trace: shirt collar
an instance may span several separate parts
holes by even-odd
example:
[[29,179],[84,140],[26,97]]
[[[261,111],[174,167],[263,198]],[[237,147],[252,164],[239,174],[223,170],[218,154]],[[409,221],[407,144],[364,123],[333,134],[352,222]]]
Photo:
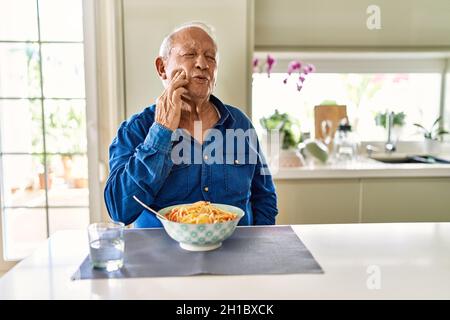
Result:
[[210,95],[210,102],[214,104],[217,108],[220,114],[221,115],[219,120],[216,125],[223,125],[227,122],[231,122],[229,123],[232,124],[235,122],[235,118],[229,110],[227,106],[221,102],[218,98],[213,95]]

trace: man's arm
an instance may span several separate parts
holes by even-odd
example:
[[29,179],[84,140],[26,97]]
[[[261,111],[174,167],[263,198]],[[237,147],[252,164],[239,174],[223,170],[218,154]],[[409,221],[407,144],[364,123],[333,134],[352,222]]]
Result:
[[136,220],[142,211],[142,207],[132,198],[135,195],[144,202],[150,205],[153,203],[156,196],[170,172],[173,164],[170,157],[171,147],[171,137],[172,131],[159,124],[154,122],[150,128],[144,142],[139,144],[135,147],[133,136],[133,132],[130,132],[124,124],[120,128],[116,137],[110,147],[110,174],[105,187],[104,194],[105,201],[109,214],[113,220],[129,224]]
[[262,153],[260,150],[251,188],[251,196],[250,200],[253,213],[253,221],[254,225],[275,225],[275,218],[278,213],[277,204],[277,198],[274,185],[273,180],[265,161]]
[[188,90],[182,86],[187,85],[186,73],[182,70],[174,69],[169,83],[158,100],[154,120],[143,143],[138,144],[140,140],[133,136],[133,131],[129,131],[124,123],[110,147],[110,174],[104,191],[105,202],[111,218],[129,224],[136,220],[142,210],[141,206],[131,197],[136,196],[146,203],[151,205],[170,172],[173,163],[170,157],[172,132],[178,128],[181,112],[181,107],[183,103],[182,96]]

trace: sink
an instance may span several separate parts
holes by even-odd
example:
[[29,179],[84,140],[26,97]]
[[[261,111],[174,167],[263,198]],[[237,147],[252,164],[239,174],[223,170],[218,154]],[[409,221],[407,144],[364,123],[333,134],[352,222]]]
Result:
[[370,157],[371,159],[385,163],[397,164],[406,163],[413,163],[436,164],[450,164],[450,160],[445,159],[430,155],[402,155],[389,154],[385,155],[373,155]]

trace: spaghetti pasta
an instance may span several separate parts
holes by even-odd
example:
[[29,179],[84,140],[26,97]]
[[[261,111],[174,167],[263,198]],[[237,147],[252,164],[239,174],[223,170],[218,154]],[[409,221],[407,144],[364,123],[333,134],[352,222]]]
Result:
[[177,207],[173,208],[166,216],[168,220],[181,223],[194,224],[212,224],[229,221],[233,220],[237,218],[237,214],[225,211],[217,207],[213,206],[210,202],[206,201],[199,201],[189,205],[184,205]]

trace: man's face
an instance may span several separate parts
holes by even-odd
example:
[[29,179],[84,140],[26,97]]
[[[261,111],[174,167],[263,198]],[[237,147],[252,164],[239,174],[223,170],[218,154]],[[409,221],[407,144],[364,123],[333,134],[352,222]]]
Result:
[[217,54],[217,50],[212,40],[206,32],[199,28],[193,27],[182,30],[175,34],[172,43],[172,47],[168,58],[165,62],[165,67],[168,80],[170,80],[175,70],[180,69],[185,70],[187,79],[190,82],[185,86],[189,92],[190,97],[195,100],[208,98],[213,91],[215,84],[217,72],[217,63],[216,58]]

